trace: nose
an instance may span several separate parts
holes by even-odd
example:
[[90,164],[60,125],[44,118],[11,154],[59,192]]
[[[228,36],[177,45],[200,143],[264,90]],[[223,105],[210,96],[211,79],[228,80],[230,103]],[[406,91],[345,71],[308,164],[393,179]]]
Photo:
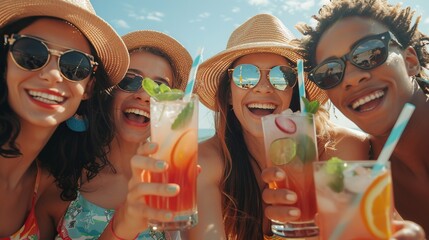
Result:
[[349,62],[347,62],[346,65],[344,72],[343,79],[341,85],[345,90],[358,86],[363,82],[367,81],[370,78],[371,74],[370,75],[370,70],[364,70],[357,67],[353,65]]
[[268,74],[261,73],[260,79],[259,81],[254,88],[251,89],[255,92],[262,93],[272,93],[274,90],[274,88],[269,81],[269,77]]
[[39,69],[40,72],[39,77],[43,79],[50,82],[51,83],[62,82],[63,80],[58,64],[58,57],[54,56],[51,56],[47,64],[40,70]]
[[136,92],[134,94],[134,98],[138,100],[144,102],[148,102],[149,104],[150,100],[150,97],[146,91],[142,88],[141,88]]

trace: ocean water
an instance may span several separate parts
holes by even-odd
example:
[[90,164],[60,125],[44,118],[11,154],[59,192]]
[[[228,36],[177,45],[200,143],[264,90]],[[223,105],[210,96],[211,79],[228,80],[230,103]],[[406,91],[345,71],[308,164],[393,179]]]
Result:
[[214,129],[199,129],[198,132],[198,141],[202,141],[211,137],[214,135],[215,131]]

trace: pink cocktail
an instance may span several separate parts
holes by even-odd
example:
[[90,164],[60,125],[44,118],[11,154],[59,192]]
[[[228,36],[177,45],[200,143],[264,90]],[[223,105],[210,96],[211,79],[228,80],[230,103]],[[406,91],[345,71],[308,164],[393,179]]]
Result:
[[284,223],[272,221],[272,230],[275,234],[286,237],[308,237],[318,235],[318,229],[314,222],[314,218],[317,211],[314,182],[313,177],[313,167],[312,163],[318,160],[313,114],[287,113],[269,115],[262,118],[266,154],[268,166],[276,166],[282,168],[286,173],[287,178],[283,181],[270,184],[270,188],[285,188],[294,191],[298,197],[297,203],[293,205],[301,210],[301,217],[297,221]]
[[194,226],[197,222],[196,186],[197,172],[198,138],[198,98],[195,94],[189,102],[181,99],[170,101],[158,101],[151,97],[151,141],[158,143],[159,147],[158,151],[151,157],[164,160],[170,165],[167,171],[163,173],[144,172],[142,176],[143,181],[161,183],[177,183],[180,187],[179,195],[172,197],[146,196],[146,201],[149,206],[153,208],[171,210],[174,214],[174,218],[172,222],[162,222],[150,221],[151,227],[155,229],[171,230],[175,230],[187,228]]

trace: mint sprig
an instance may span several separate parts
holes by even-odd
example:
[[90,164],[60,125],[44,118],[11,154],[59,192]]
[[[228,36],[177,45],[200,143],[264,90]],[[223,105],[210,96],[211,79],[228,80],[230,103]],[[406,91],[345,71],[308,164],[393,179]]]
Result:
[[[182,99],[184,95],[183,91],[179,89],[172,89],[168,86],[163,83],[159,85],[151,79],[147,77],[143,79],[142,84],[143,89],[152,97],[159,101],[172,101]],[[187,126],[192,118],[194,107],[194,102],[188,102],[186,106],[182,110],[176,118],[171,126],[171,130],[176,130]]]
[[345,170],[344,161],[336,157],[332,157],[332,158],[328,160],[324,166],[324,170],[327,175],[329,176],[329,180],[328,185],[331,189],[333,191],[338,193],[344,190],[344,176],[343,171]]
[[305,109],[307,113],[315,114],[319,108],[320,106],[320,105],[319,101],[315,100],[314,100],[310,102],[307,98],[303,97],[300,98],[303,100]]

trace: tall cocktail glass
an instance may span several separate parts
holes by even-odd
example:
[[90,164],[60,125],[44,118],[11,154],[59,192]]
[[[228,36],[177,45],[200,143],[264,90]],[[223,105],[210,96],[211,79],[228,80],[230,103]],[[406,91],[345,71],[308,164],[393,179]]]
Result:
[[142,177],[143,181],[155,183],[177,183],[180,187],[179,195],[172,197],[146,196],[146,201],[149,206],[153,208],[169,210],[174,213],[174,218],[172,222],[164,222],[150,221],[150,225],[153,229],[170,230],[178,230],[194,226],[197,222],[196,186],[197,172],[198,132],[198,97],[193,94],[189,102],[181,99],[165,101],[159,101],[155,98],[151,96],[150,103],[151,127],[151,141],[158,143],[159,147],[158,151],[151,157],[164,160],[169,164],[168,170],[163,173],[143,172]]
[[313,177],[313,162],[318,160],[314,120],[312,114],[296,113],[282,113],[269,115],[262,118],[265,146],[267,162],[267,166],[276,166],[281,168],[285,171],[287,176],[285,181],[277,182],[270,184],[270,188],[285,188],[296,192],[298,197],[297,203],[293,205],[301,210],[301,217],[296,221],[284,223],[282,222],[272,221],[272,231],[277,235],[291,238],[318,236],[318,229],[314,222],[314,218],[317,210]]
[[320,238],[332,240],[339,239],[389,239],[392,233],[393,199],[391,175],[390,166],[388,162],[379,172],[374,172],[373,168],[375,161],[328,161],[314,163],[314,176],[318,208],[318,223],[320,230]]

